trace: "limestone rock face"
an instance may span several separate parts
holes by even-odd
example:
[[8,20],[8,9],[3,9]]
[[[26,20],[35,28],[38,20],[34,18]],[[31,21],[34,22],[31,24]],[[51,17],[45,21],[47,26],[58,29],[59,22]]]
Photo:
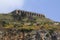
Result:
[[[52,33],[51,36],[47,30],[36,30],[38,31],[34,30],[29,32],[25,32],[23,34],[23,31],[19,30],[17,30],[13,29],[15,30],[9,29],[11,30],[7,29],[3,29],[6,31],[0,31],[0,40],[60,40],[56,38],[58,37],[57,36],[56,33]],[[58,34],[58,33],[57,32],[57,34]],[[60,37],[59,36],[59,38],[60,38]]]

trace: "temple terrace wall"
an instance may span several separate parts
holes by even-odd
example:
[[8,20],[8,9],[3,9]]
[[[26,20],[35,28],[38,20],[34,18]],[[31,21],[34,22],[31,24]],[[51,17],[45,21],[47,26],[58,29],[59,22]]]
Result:
[[20,14],[26,14],[28,16],[33,16],[42,17],[46,17],[42,14],[31,12],[30,12],[19,10],[15,10],[12,12],[11,13],[22,15]]

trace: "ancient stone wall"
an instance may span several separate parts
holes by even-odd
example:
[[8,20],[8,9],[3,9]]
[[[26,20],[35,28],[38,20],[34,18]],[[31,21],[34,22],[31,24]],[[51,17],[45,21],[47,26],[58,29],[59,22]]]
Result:
[[11,13],[22,15],[20,14],[26,14],[28,16],[33,16],[42,17],[46,17],[42,14],[31,12],[29,12],[20,10],[16,10]]

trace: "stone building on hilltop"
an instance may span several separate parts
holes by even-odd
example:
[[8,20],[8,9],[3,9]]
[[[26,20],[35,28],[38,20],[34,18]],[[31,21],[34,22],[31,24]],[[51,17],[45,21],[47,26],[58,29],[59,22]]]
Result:
[[46,17],[42,14],[31,12],[19,10],[15,10],[12,12],[10,13],[22,15],[23,14],[27,16],[33,16],[42,17]]

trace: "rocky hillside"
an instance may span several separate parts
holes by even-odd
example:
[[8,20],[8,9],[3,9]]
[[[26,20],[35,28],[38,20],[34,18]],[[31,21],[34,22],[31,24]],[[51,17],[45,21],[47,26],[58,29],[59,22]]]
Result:
[[[44,15],[43,16],[40,16],[40,17],[33,14],[38,14],[38,15],[42,15],[37,13],[33,13],[31,12],[32,16],[30,15],[30,16],[27,16],[27,14],[29,15],[30,12],[26,12],[26,11],[20,11],[21,10],[17,11],[17,14],[16,11],[13,11],[13,12],[7,14],[0,14],[0,27],[3,27],[3,28],[16,28],[16,29],[40,29],[41,26],[44,26],[46,29],[51,29],[54,28],[55,29],[56,28],[56,29],[59,29],[58,27],[60,26],[59,24],[60,24],[59,22],[56,22],[45,17]],[[19,11],[20,11],[20,12]],[[25,14],[24,14],[25,13]]]
[[[44,36],[47,36],[47,40],[50,40],[50,39],[52,40],[51,37],[52,37],[52,35],[54,36],[53,34],[55,34],[55,37],[56,37],[56,34],[59,34],[60,31],[60,22],[56,22],[46,17],[45,17],[45,15],[42,14],[39,14],[39,13],[27,12],[27,11],[16,10],[7,14],[0,14],[0,30],[1,32],[0,33],[2,35],[2,32],[5,36],[4,38],[8,36],[8,38],[12,40],[11,38],[9,38],[9,37],[12,37],[13,38],[13,40],[17,40],[17,39],[20,39],[18,38],[19,37],[19,35],[21,36],[22,35],[22,40],[28,40],[30,38],[32,40],[30,37],[32,37],[33,38],[33,40],[40,40],[40,36],[39,35],[41,35],[42,37],[41,37],[41,40],[44,40]],[[25,39],[25,37],[29,37],[27,39]],[[15,35],[17,39],[14,39],[15,38]],[[2,38],[3,40],[5,39]],[[32,35],[34,35],[33,37]],[[7,38],[6,40],[8,40]],[[36,36],[36,39],[35,36]],[[22,32],[22,34],[21,33]],[[45,35],[45,34],[47,34]],[[29,35],[31,35],[29,36]],[[37,35],[38,35],[38,36]],[[42,36],[43,35],[43,36]],[[21,38],[21,37],[20,37]],[[59,37],[58,38],[59,38]],[[1,39],[0,39],[1,40]],[[55,39],[54,40],[55,40]]]

